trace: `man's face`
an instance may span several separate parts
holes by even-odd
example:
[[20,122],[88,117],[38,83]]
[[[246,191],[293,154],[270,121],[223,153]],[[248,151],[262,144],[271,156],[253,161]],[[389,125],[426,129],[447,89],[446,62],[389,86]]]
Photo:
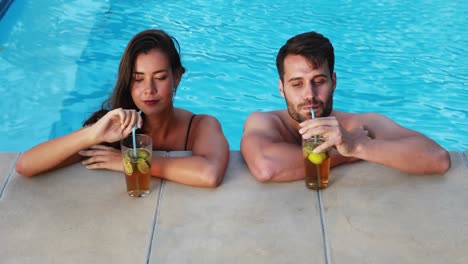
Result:
[[306,58],[300,55],[287,55],[284,61],[284,72],[283,81],[279,80],[279,88],[281,95],[285,98],[287,105],[289,115],[298,123],[311,118],[311,107],[316,117],[322,117],[329,116],[332,110],[333,102],[333,95],[336,85],[336,76],[334,72],[331,76],[330,74],[327,61],[318,68],[314,68],[312,64],[306,60]]

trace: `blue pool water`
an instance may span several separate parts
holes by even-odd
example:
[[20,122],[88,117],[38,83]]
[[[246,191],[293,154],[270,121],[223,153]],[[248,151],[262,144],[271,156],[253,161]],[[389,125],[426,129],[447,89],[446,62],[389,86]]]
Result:
[[181,44],[182,60],[188,71],[180,85],[175,104],[194,112],[214,115],[220,120],[232,150],[238,150],[244,121],[249,113],[284,108],[285,104],[278,91],[275,58],[278,49],[289,37],[305,31],[316,30],[329,38],[335,46],[338,86],[335,95],[335,108],[353,112],[375,111],[387,115],[402,125],[422,132],[449,150],[468,150],[468,89],[467,30],[466,1],[399,1],[388,0],[380,1],[301,1],[279,0],[239,1],[194,0],[190,1],[141,1],[111,0],[103,1],[15,0],[0,22],[0,92],[2,96],[0,108],[0,151],[22,151],[38,143],[67,133],[80,127],[84,118],[97,109],[113,88],[120,57],[127,42],[137,32],[147,28],[162,28],[177,38]]

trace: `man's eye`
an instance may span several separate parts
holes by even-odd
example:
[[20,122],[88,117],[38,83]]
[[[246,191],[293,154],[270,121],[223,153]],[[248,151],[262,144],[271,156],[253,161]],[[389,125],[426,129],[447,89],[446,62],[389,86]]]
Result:
[[326,80],[319,80],[312,83],[316,86],[319,86],[325,84],[326,82]]
[[292,83],[292,86],[295,87],[300,87],[301,85],[301,83]]

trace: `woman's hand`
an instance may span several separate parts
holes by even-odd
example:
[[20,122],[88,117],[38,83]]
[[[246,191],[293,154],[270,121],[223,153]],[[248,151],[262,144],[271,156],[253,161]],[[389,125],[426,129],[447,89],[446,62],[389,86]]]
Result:
[[91,126],[93,130],[98,142],[107,142],[112,143],[118,141],[127,136],[131,133],[135,123],[139,129],[142,125],[142,119],[140,115],[133,109],[129,110],[119,108],[108,112],[101,119]]
[[123,167],[122,158],[121,152],[115,148],[102,145],[95,145],[86,150],[84,150],[79,152],[80,156],[89,157],[83,161],[82,160],[82,164],[86,166],[87,169],[105,169],[117,171],[123,171]]

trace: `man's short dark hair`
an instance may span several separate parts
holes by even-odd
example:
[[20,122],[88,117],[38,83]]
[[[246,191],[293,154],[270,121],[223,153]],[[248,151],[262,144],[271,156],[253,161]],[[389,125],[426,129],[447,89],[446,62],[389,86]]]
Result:
[[323,63],[328,62],[328,66],[331,76],[334,71],[334,49],[329,39],[316,32],[307,32],[295,36],[291,38],[282,46],[277,55],[276,64],[279,76],[283,82],[284,72],[284,61],[287,55],[300,55],[304,57],[316,68],[320,67]]

